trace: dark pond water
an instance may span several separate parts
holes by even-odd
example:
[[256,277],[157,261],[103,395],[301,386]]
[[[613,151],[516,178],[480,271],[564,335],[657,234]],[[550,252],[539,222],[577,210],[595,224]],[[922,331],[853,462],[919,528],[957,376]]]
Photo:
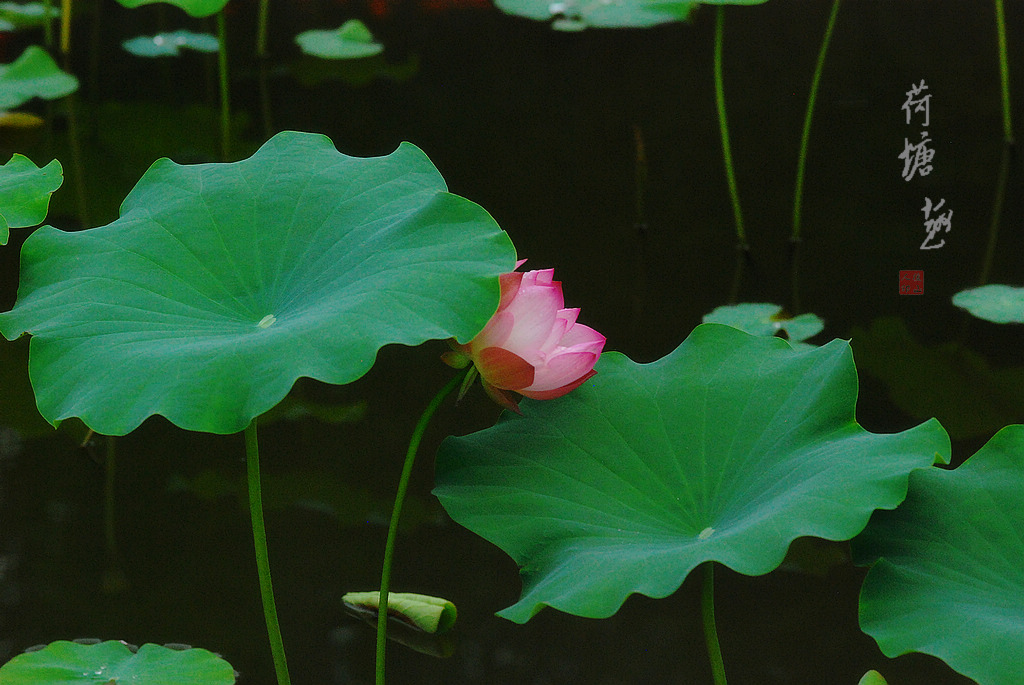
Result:
[[[609,347],[646,362],[672,351],[712,308],[729,302],[735,281],[736,244],[716,120],[712,78],[714,10],[701,10],[692,22],[646,30],[560,32],[489,9],[429,9],[444,3],[395,2],[388,17],[373,17],[364,4],[308,1],[274,5],[265,110],[252,46],[254,2],[229,5],[236,159],[247,155],[277,129],[325,132],[348,155],[386,155],[405,139],[424,149],[455,191],[488,209],[535,268],[553,266],[583,321],[607,334]],[[789,255],[794,173],[808,88],[831,2],[779,2],[726,10],[725,83],[739,189],[751,249],[735,299],[776,303],[823,316],[827,328],[815,341],[852,337],[861,378],[859,421],[873,432],[897,431],[936,414],[954,436],[955,462],[965,459],[1004,424],[1024,421],[1024,395],[1005,381],[1022,366],[1020,329],[966,320],[949,297],[980,282],[1003,148],[995,22],[990,2],[845,2],[826,62],[808,155],[804,226],[795,290]],[[56,434],[34,415],[23,340],[0,347],[0,663],[32,644],[82,637],[196,644],[222,653],[251,685],[272,683],[244,498],[243,439],[186,433],[155,417],[116,443],[112,488],[105,498],[105,440],[80,449],[81,428],[69,422]],[[296,684],[372,683],[372,630],[340,609],[343,592],[377,587],[387,512],[415,417],[448,376],[440,341],[415,348],[386,348],[368,376],[344,388],[300,382],[297,396],[338,406],[366,403],[360,420],[329,425],[307,417],[269,422],[261,432],[270,550],[286,646]],[[522,627],[492,615],[518,597],[517,567],[501,551],[450,522],[430,493],[432,456],[441,438],[490,426],[499,412],[478,392],[457,408],[445,405],[424,441],[396,559],[394,586],[451,597],[461,611],[454,656],[441,660],[393,645],[388,656],[391,683],[604,684],[709,683],[694,576],[667,600],[634,596],[609,620],[587,620],[547,610]],[[70,230],[116,219],[117,205],[154,158],[210,162],[218,157],[215,60],[195,54],[160,63],[121,53],[120,40],[161,29],[213,27],[166,6],[129,11],[105,2],[84,8],[75,27],[73,69],[84,83],[71,105],[37,106],[51,126],[3,140],[3,156],[20,151],[40,164],[59,157],[67,178],[51,204],[50,224]],[[857,627],[856,600],[864,571],[842,561],[816,575],[787,569],[754,578],[718,571],[718,622],[731,683],[854,683],[872,667],[900,685],[968,682],[935,659],[915,654],[889,661]],[[357,85],[337,78],[319,81],[291,40],[300,30],[334,27],[353,15],[364,18],[386,46],[391,73]],[[1024,282],[1020,157],[1013,156],[988,281]],[[921,127],[906,124],[901,106],[911,85],[925,79],[931,93],[932,174],[905,182],[898,154]],[[1012,94],[1024,94],[1024,2],[1007,6]],[[922,250],[924,197],[943,198],[954,215],[942,249]],[[0,251],[0,307],[13,306],[18,278],[17,252],[28,231],[19,229]],[[898,270],[924,270],[924,295],[899,296]],[[637,216],[637,140],[645,151],[644,217]],[[41,37],[28,33],[7,40],[5,62]]]

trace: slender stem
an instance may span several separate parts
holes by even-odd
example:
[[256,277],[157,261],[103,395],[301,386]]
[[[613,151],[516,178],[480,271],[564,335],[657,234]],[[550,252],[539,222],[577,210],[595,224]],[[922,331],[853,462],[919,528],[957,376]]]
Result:
[[245,430],[249,502],[262,603],[276,672],[278,685],[290,685],[290,680],[274,597],[267,548],[262,501],[257,430],[257,424],[255,418]]
[[800,239],[803,188],[808,144],[814,109],[825,59],[832,35],[840,5],[840,0],[834,0],[831,12],[819,52],[816,66],[812,80],[801,140],[798,161],[795,189],[791,241],[795,242]]
[[999,53],[1003,118],[1004,140],[1009,146],[1015,144],[1012,130],[1009,85],[1009,71],[1007,53],[1006,30],[1003,0],[995,0],[996,17]]
[[61,53],[67,55],[70,51],[70,34],[71,12],[71,0],[62,0],[62,13],[61,22],[60,43]]
[[257,57],[262,58],[266,57],[267,31],[269,8],[269,0],[259,0],[258,13],[257,42],[256,51]]
[[392,562],[399,521],[415,458],[422,436],[431,418],[445,397],[458,387],[471,367],[465,373],[457,374],[434,396],[419,419],[411,436],[396,495],[387,535],[382,571],[378,607],[378,616],[376,646],[376,685],[384,685],[387,617],[388,600]]
[[733,165],[726,113],[722,69],[722,54],[724,27],[724,6],[720,4],[717,8],[714,53],[714,74],[716,102],[721,135],[724,161],[739,245],[744,251],[748,248],[739,201],[738,190]]
[[221,143],[222,161],[227,162],[230,156],[230,101],[226,37],[226,26],[224,8],[217,13],[217,24],[219,48],[218,57],[221,104]]
[[715,685],[727,685],[724,664],[718,639],[714,611],[714,562],[706,562],[703,566],[703,581],[701,597],[702,613],[705,637]]
[[78,93],[71,93],[64,98],[67,107],[68,137],[71,153],[71,166],[73,174],[73,183],[76,197],[77,217],[81,226],[86,227],[91,226],[88,208],[88,195],[86,186],[82,151],[81,150],[79,130],[79,123],[77,115],[77,105]]
[[44,22],[44,44],[48,51],[52,49],[53,41],[52,19],[51,14],[52,4],[52,0],[43,0]]
[[1009,174],[1011,151],[1010,145],[1004,145],[1002,150],[990,222],[988,239],[978,284],[983,285],[987,283],[989,279],[999,232]]

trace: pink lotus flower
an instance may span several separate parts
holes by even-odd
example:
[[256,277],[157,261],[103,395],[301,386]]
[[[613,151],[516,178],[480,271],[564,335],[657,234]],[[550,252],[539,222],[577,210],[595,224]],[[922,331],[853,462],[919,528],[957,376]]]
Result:
[[[451,343],[453,350],[443,355],[444,362],[457,368],[463,368],[471,363],[476,367],[468,376],[460,394],[464,393],[478,371],[485,390],[497,403],[518,412],[517,400],[509,390],[534,399],[551,399],[565,395],[596,373],[593,368],[600,355],[606,340],[604,336],[589,327],[576,323],[579,308],[565,308],[561,283],[553,280],[553,269],[503,274],[500,278],[501,297],[498,309],[480,333],[467,344]],[[517,262],[517,268],[527,260]]]

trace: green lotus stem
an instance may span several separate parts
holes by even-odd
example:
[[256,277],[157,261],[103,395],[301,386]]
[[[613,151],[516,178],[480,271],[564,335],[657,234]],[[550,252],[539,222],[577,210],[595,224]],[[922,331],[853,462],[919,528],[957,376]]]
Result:
[[996,189],[990,221],[989,232],[981,272],[979,276],[978,285],[984,285],[988,282],[994,260],[994,255],[998,239],[1005,198],[1005,193],[1008,181],[1010,166],[1011,149],[1010,145],[1004,145],[1003,147],[996,185]]
[[995,5],[999,53],[1003,120],[1004,140],[1008,145],[1014,145],[1014,140],[1011,122],[1010,97],[1009,90],[1009,72],[1007,52],[1006,29],[1003,0],[995,0]]
[[[76,199],[77,216],[81,226],[88,226],[92,225],[89,218],[88,204],[82,152],[80,143],[79,126],[77,115],[77,93],[71,93],[64,98],[67,107],[68,137],[71,153],[71,166]],[[47,119],[52,121],[51,116]]]
[[814,74],[812,80],[801,140],[799,153],[795,187],[792,232],[790,241],[795,242],[800,239],[803,188],[808,144],[812,120],[823,67],[840,6],[840,0],[834,0],[831,12],[820,49]]
[[739,247],[744,250],[749,249],[745,234],[733,164],[726,113],[722,71],[722,52],[724,28],[724,6],[720,4],[717,8],[714,53],[714,74],[716,102],[723,149],[724,162],[734,216]]
[[67,55],[70,51],[70,34],[71,12],[71,0],[62,0],[61,4],[62,8],[61,24],[60,43],[61,53]]
[[222,161],[227,162],[230,156],[230,102],[226,37],[226,25],[224,9],[217,13],[217,24],[219,48],[218,53],[218,59],[221,102],[221,145]]
[[267,547],[262,501],[257,430],[257,423],[255,418],[245,430],[249,503],[261,596],[278,685],[290,685],[290,681],[273,591]]
[[423,434],[431,418],[445,397],[458,387],[472,366],[465,373],[456,374],[432,399],[420,417],[411,436],[397,490],[388,530],[383,561],[378,606],[376,645],[376,660],[375,681],[376,685],[385,685],[385,663],[388,598],[393,555],[400,516],[417,451]]
[[707,648],[712,670],[715,685],[727,685],[725,670],[717,633],[714,611],[714,562],[710,561],[703,564],[703,582],[701,596],[702,615]]
[[51,16],[52,2],[51,0],[43,0],[44,20],[43,24],[44,30],[44,44],[48,51],[52,48],[53,42],[52,20]]
[[267,33],[267,29],[269,9],[269,0],[260,0],[258,10],[257,42],[256,51],[258,57],[263,59],[266,55]]

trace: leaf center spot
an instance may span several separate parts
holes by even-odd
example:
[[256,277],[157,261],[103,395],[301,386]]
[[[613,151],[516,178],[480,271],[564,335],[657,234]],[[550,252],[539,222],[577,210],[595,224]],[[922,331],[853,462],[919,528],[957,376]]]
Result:
[[712,527],[707,527],[698,534],[698,539],[705,540],[709,538],[716,530]]
[[271,314],[265,316],[256,324],[258,328],[262,329],[266,329],[273,325],[277,320],[275,316]]

